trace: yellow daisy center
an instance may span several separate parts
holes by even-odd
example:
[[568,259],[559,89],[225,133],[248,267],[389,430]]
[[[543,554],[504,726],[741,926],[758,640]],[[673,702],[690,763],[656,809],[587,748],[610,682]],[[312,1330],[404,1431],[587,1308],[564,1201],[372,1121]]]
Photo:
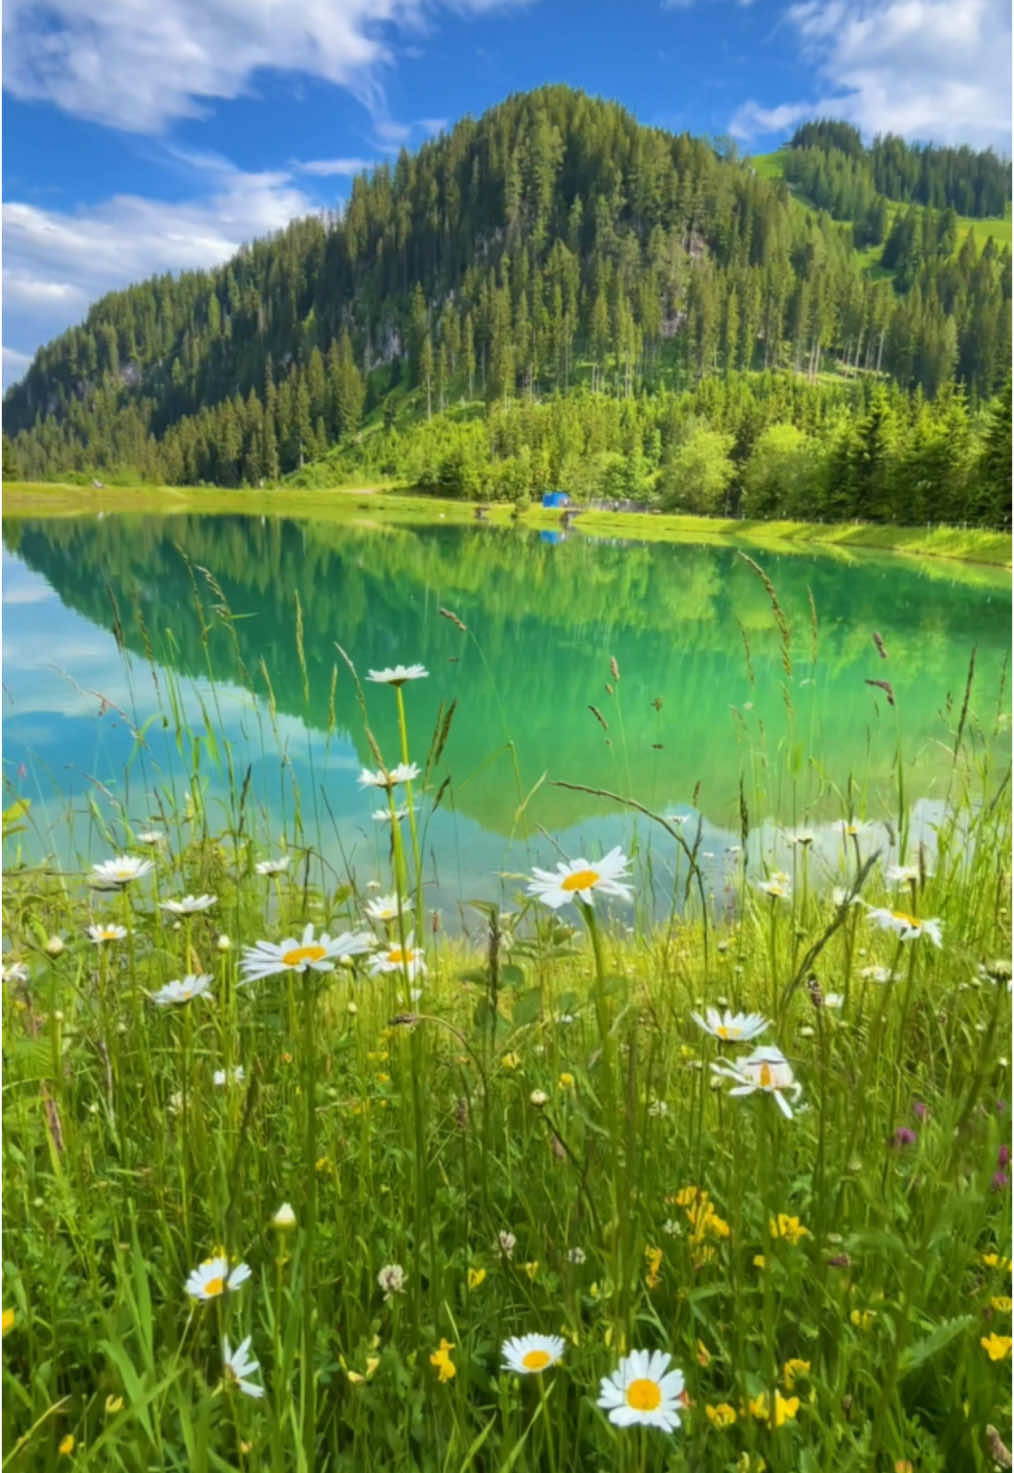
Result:
[[583,890],[589,888],[599,881],[600,877],[599,873],[591,869],[583,869],[569,875],[561,882],[561,888],[565,891],[570,892]]
[[762,1062],[760,1068],[759,1082],[762,1088],[770,1088],[772,1085],[772,1072],[770,1066],[767,1062]]
[[399,948],[395,947],[390,949],[387,955],[388,961],[394,964],[403,964],[411,959],[409,953]]
[[918,928],[919,924],[918,919],[905,912],[899,911],[892,911],[891,914],[894,919],[912,928]]
[[322,960],[326,955],[326,948],[318,945],[310,945],[293,949],[283,954],[281,958],[284,965],[294,967],[306,962],[312,963]]
[[224,1287],[224,1277],[218,1276],[207,1280],[204,1286],[204,1290],[207,1297],[214,1297],[222,1294]]
[[656,1410],[661,1403],[662,1397],[660,1387],[656,1381],[646,1378],[639,1378],[632,1381],[626,1389],[627,1404],[635,1410],[650,1412]]
[[716,1035],[724,1040],[729,1039],[732,1035],[732,1031],[726,1025],[720,1025],[716,1030]]
[[522,1364],[525,1370],[533,1372],[540,1371],[550,1364],[552,1357],[546,1349],[533,1349],[525,1353],[522,1358]]

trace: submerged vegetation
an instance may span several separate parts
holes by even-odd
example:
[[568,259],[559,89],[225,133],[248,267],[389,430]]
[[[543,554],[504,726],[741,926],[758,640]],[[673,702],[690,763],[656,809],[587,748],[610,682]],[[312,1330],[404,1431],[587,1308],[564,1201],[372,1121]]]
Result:
[[[872,790],[802,749],[798,640],[769,576],[754,565],[779,657],[756,665],[757,699],[777,698],[744,747],[735,802],[740,843],[720,893],[707,880],[700,823],[646,810],[625,788],[557,767],[549,778],[635,817],[625,845],[501,875],[499,900],[463,904],[460,935],[429,904],[428,827],[448,788],[455,713],[437,666],[382,663],[358,676],[343,647],[330,655],[355,694],[363,736],[362,803],[377,814],[376,867],[344,865],[328,840],[326,759],[301,791],[270,704],[262,756],[286,794],[283,831],[268,831],[210,707],[197,730],[187,725],[180,675],[160,673],[164,725],[193,765],[176,781],[149,763],[155,732],[133,718],[138,774],[129,792],[95,789],[87,801],[105,856],[90,868],[18,863],[28,802],[6,806],[4,1464],[15,1469],[359,1470],[661,1470],[708,1473],[990,1470],[1010,1445],[1010,772],[993,757],[1007,699],[975,672],[937,719],[939,823],[913,828],[904,659],[876,634],[879,679],[866,685],[895,736],[894,790]],[[244,666],[244,632],[211,568],[197,568],[215,611],[199,620],[197,656],[209,671],[219,634]],[[291,665],[305,717],[329,705],[327,671],[308,661],[300,609],[286,659],[269,650],[274,678]],[[612,719],[621,722],[625,666],[605,647],[600,662]],[[763,823],[775,785],[790,793],[794,822],[776,834]],[[201,746],[229,778],[224,810],[210,804]],[[451,608],[440,621],[461,654],[476,636]],[[438,704],[430,738],[418,716],[432,694]]]

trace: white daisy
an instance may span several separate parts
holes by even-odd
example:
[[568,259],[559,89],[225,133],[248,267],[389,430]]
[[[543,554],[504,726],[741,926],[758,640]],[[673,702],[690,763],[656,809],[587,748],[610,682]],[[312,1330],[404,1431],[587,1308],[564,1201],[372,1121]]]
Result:
[[161,843],[166,839],[166,835],[159,831],[149,831],[136,835],[136,842],[143,845],[150,846],[156,846]]
[[287,1231],[293,1229],[297,1222],[296,1215],[290,1203],[283,1202],[272,1217],[272,1223],[274,1227],[282,1231]]
[[171,900],[160,903],[160,908],[164,909],[175,915],[180,916],[193,914],[207,910],[217,902],[217,895],[203,894],[198,896],[186,895],[179,900]]
[[563,1337],[552,1335],[546,1336],[533,1333],[520,1337],[514,1337],[505,1341],[502,1346],[503,1364],[502,1369],[512,1371],[518,1374],[535,1374],[544,1371],[561,1359],[565,1348]]
[[711,1068],[714,1074],[735,1080],[737,1087],[729,1091],[730,1096],[748,1095],[760,1091],[773,1095],[778,1107],[787,1118],[792,1118],[792,1110],[783,1094],[791,1092],[797,1101],[802,1091],[786,1058],[777,1047],[761,1046],[745,1058],[735,1063],[724,1060],[713,1061]]
[[823,1006],[828,1009],[839,1010],[843,1007],[844,1002],[844,998],[843,994],[833,993],[826,993],[823,997]]
[[790,843],[805,847],[813,844],[815,840],[815,836],[813,832],[808,830],[800,830],[788,835],[788,839]]
[[378,896],[368,901],[365,907],[366,914],[371,921],[376,922],[396,921],[400,911],[399,901],[396,892],[391,894]]
[[343,933],[335,939],[334,943],[338,950],[338,963],[344,966],[350,966],[354,964],[357,958],[372,950],[379,944],[377,938],[370,931]]
[[862,903],[860,896],[845,888],[839,887],[833,887],[831,894],[832,901],[836,908],[840,908],[847,903],[848,905],[853,906]]
[[125,939],[128,933],[125,927],[113,924],[105,925],[90,925],[87,929],[90,939],[97,944]]
[[919,919],[903,911],[886,908],[868,907],[868,918],[880,928],[891,931],[904,941],[916,939],[926,934],[937,948],[942,948],[941,920],[937,918]]
[[287,938],[280,943],[261,941],[252,947],[244,948],[240,968],[243,974],[241,982],[260,980],[279,972],[290,971],[302,972],[308,969],[319,971],[330,971],[338,958],[355,950],[362,952],[368,949],[368,944],[356,945],[358,938],[346,934],[334,939],[323,933],[315,939],[313,923],[307,923],[301,939]]
[[552,908],[557,909],[578,897],[589,904],[593,904],[593,892],[597,890],[606,895],[614,895],[628,903],[633,901],[633,892],[629,886],[621,882],[629,874],[629,861],[618,845],[594,864],[582,858],[566,862],[558,862],[555,873],[534,867],[527,893],[539,899]]
[[786,878],[780,875],[776,875],[767,880],[755,882],[758,889],[773,899],[780,899],[788,901],[791,897],[791,887]]
[[933,876],[929,871],[921,872],[919,865],[889,865],[885,871],[885,877],[888,883],[896,885],[918,883],[924,872],[927,879]]
[[725,1041],[749,1041],[760,1035],[769,1026],[769,1022],[763,1015],[756,1013],[733,1013],[727,1009],[722,1015],[714,1007],[707,1007],[705,1019],[698,1012],[692,1012],[691,1017],[703,1030]]
[[92,865],[88,883],[95,888],[120,888],[135,880],[143,877],[153,870],[152,861],[126,855]]
[[276,859],[269,859],[256,863],[255,870],[258,875],[267,876],[284,872],[291,864],[291,855],[283,855]]
[[255,1398],[264,1397],[264,1388],[250,1381],[249,1376],[259,1371],[259,1363],[248,1355],[252,1337],[248,1336],[239,1345],[235,1351],[231,1350],[228,1338],[223,1338],[223,1372],[227,1381],[242,1393]]
[[402,805],[396,808],[393,815],[389,809],[376,809],[372,811],[372,818],[374,822],[385,823],[391,823],[393,819],[402,820],[408,816],[408,806]]
[[429,673],[423,665],[418,663],[407,666],[401,664],[380,670],[369,670],[367,679],[376,683],[384,683],[398,687],[408,681],[423,678],[427,678]]
[[684,1376],[678,1368],[667,1372],[671,1358],[668,1353],[658,1351],[634,1350],[620,1361],[612,1376],[601,1378],[598,1406],[608,1411],[609,1421],[622,1427],[639,1424],[657,1427],[667,1432],[675,1430],[680,1424],[679,1409],[684,1403]]
[[4,983],[15,982],[23,985],[28,982],[30,974],[27,964],[20,962],[11,962],[2,966],[2,979]]
[[239,1263],[230,1270],[227,1258],[223,1255],[218,1255],[202,1262],[189,1276],[184,1288],[191,1297],[204,1301],[220,1297],[225,1291],[235,1289],[251,1277],[251,1269],[244,1263]]
[[224,1087],[228,1084],[242,1084],[245,1080],[245,1071],[243,1065],[237,1065],[228,1071],[221,1069],[215,1070],[213,1074],[213,1084],[217,1087]]
[[425,972],[424,951],[420,948],[413,947],[414,933],[409,933],[404,949],[396,942],[376,954],[370,959],[369,968],[372,975],[376,975],[397,972],[407,972],[408,980],[413,981],[421,972]]
[[389,789],[401,783],[411,782],[420,776],[420,770],[415,763],[401,763],[386,772],[382,767],[375,772],[367,768],[363,768],[357,780],[360,787],[375,787]]
[[170,981],[152,996],[152,1001],[159,1006],[185,1003],[196,997],[206,995],[212,984],[212,977],[207,974],[194,975],[190,973],[181,980]]

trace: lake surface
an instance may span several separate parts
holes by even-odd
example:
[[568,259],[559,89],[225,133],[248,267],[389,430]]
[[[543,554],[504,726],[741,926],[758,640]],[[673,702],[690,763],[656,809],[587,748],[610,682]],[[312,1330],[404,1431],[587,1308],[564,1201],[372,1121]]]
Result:
[[[895,760],[899,742],[908,768],[906,800],[921,832],[929,833],[946,795],[953,739],[973,646],[977,652],[968,723],[976,750],[1007,749],[1009,737],[995,734],[1011,634],[1008,576],[888,556],[860,558],[748,550],[770,580],[792,640],[787,646],[760,576],[733,547],[610,542],[478,525],[415,528],[231,516],[97,517],[11,522],[4,523],[4,799],[31,798],[32,828],[20,838],[27,858],[49,853],[71,867],[111,852],[103,823],[123,842],[122,814],[140,830],[158,813],[180,812],[194,765],[212,832],[229,822],[230,755],[236,792],[248,777],[248,801],[263,852],[294,834],[360,882],[387,879],[387,830],[370,818],[380,795],[355,784],[361,765],[375,766],[343,649],[359,670],[422,661],[431,676],[405,687],[413,757],[423,765],[435,722],[457,703],[429,797],[449,778],[426,832],[428,901],[452,910],[460,898],[500,893],[501,880],[555,856],[588,854],[615,843],[640,845],[668,889],[674,846],[660,829],[598,797],[552,786],[559,779],[623,794],[697,828],[718,907],[729,902],[740,830],[740,778],[750,817],[749,862],[784,860],[792,826],[815,830],[814,853],[831,873],[842,843],[833,822],[846,813],[891,821],[897,814]],[[399,759],[394,696],[388,687],[365,685],[369,723],[389,764]]]

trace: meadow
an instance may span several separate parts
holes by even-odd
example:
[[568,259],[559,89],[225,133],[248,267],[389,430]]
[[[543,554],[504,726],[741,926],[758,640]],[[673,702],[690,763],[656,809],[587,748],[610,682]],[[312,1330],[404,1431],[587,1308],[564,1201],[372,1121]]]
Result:
[[[387,868],[369,876],[333,866],[325,853],[316,794],[291,790],[285,831],[266,831],[226,748],[216,755],[233,777],[225,817],[208,808],[198,762],[177,794],[95,792],[88,804],[108,843],[108,860],[75,869],[18,862],[27,804],[5,808],[3,1469],[182,1470],[660,1470],[702,1473],[939,1473],[1010,1466],[1010,767],[995,759],[1010,700],[974,683],[940,715],[946,771],[934,844],[913,838],[907,792],[914,762],[892,694],[883,709],[898,728],[895,800],[871,808],[860,781],[773,735],[750,748],[739,786],[741,856],[721,896],[704,884],[700,827],[641,810],[628,792],[598,792],[600,802],[637,815],[630,846],[501,877],[501,902],[463,903],[460,930],[426,906],[427,820],[441,796],[447,713],[430,733],[412,722],[417,682],[441,678],[413,665],[357,672],[354,650],[338,653],[356,689],[373,763],[360,774],[389,839]],[[747,859],[775,768],[799,796],[788,871]],[[807,821],[834,807],[837,861],[829,872]],[[171,682],[162,715],[182,751],[198,750]],[[391,702],[398,739],[380,748],[367,716],[378,696]],[[661,924],[642,900],[663,869],[673,906]],[[789,663],[792,635],[771,587],[771,610]],[[622,694],[623,670],[603,651],[602,680]]]

